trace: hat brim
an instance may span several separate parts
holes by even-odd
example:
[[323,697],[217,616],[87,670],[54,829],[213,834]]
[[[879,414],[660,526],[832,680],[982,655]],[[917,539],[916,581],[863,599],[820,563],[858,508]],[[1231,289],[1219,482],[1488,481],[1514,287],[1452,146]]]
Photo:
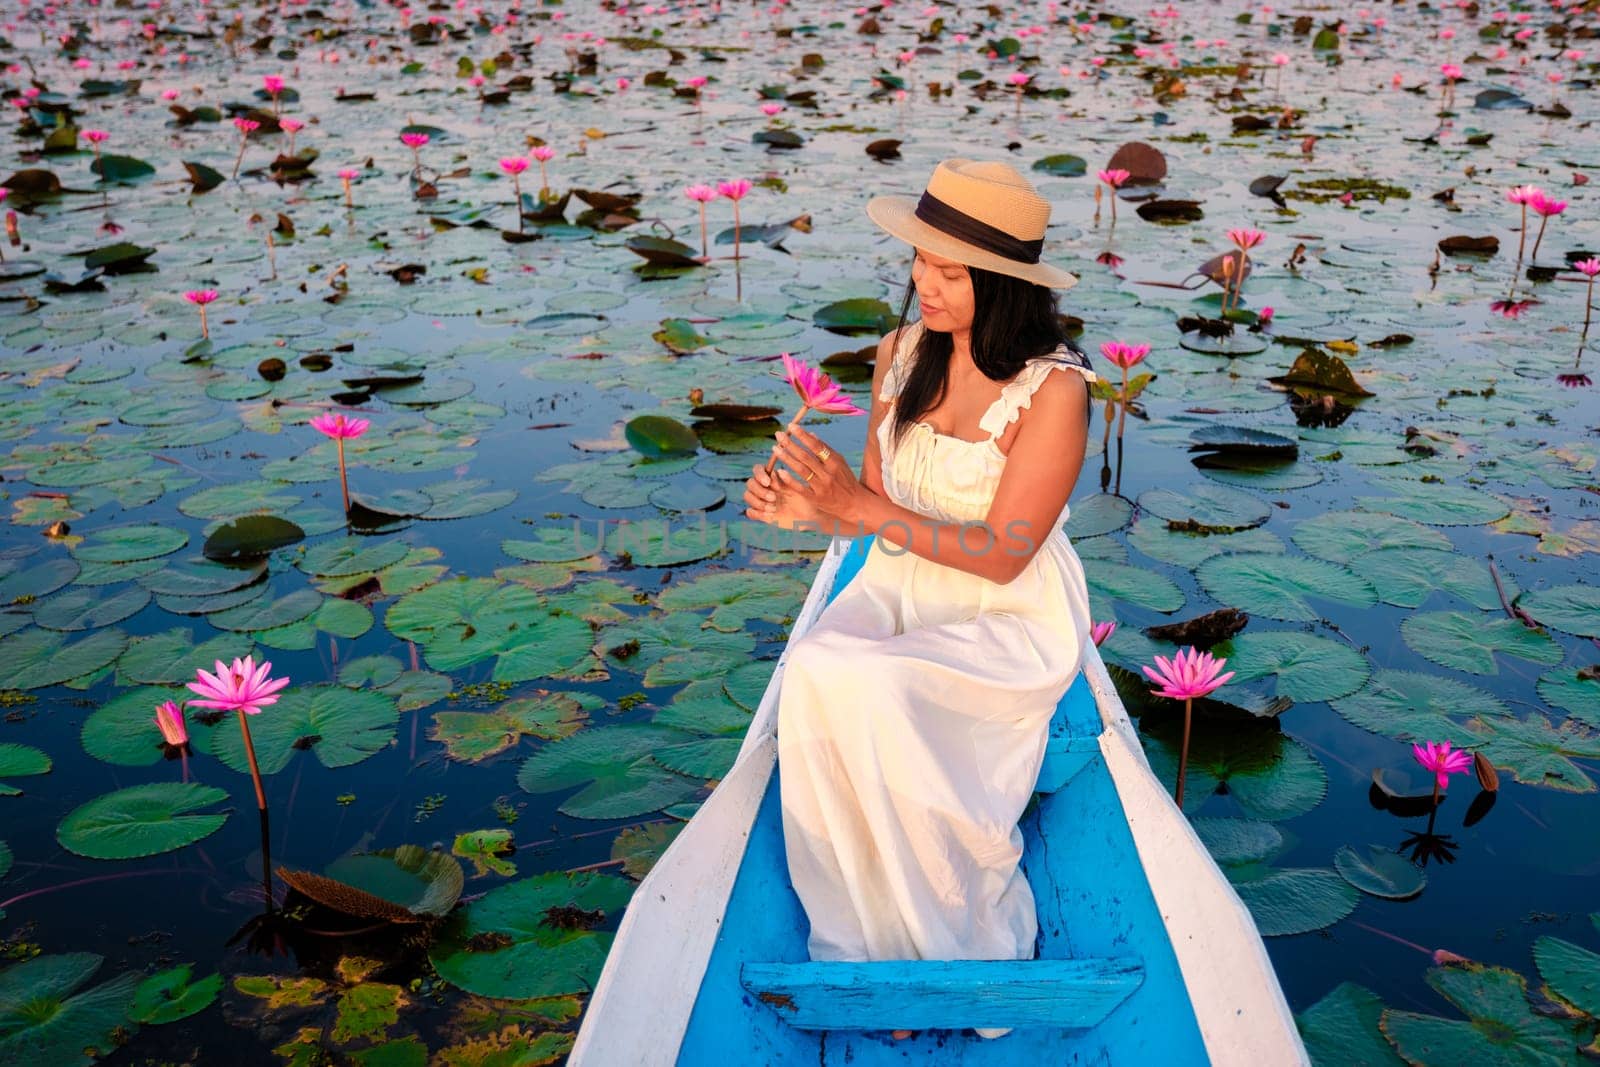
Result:
[[1054,289],[1068,289],[1078,282],[1077,276],[1043,262],[1028,264],[1000,256],[952,236],[930,225],[915,215],[916,199],[898,195],[879,195],[868,200],[865,211],[873,222],[892,236],[937,255],[994,272],[1020,278]]

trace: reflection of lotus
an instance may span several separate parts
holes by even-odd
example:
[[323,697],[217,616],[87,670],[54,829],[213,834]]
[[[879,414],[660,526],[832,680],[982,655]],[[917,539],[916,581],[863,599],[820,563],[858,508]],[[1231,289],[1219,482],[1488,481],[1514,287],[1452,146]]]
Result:
[[1557,375],[1557,379],[1560,384],[1568,388],[1587,387],[1592,386],[1592,380],[1587,374],[1579,373],[1562,373]]
[[1440,835],[1425,831],[1408,836],[1399,846],[1400,851],[1409,851],[1411,859],[1425,867],[1430,859],[1445,863],[1455,863],[1454,852],[1460,847],[1453,839],[1446,835]]
[[1524,312],[1539,301],[1530,299],[1518,301],[1512,300],[1494,300],[1490,306],[1492,311],[1509,319],[1519,319]]

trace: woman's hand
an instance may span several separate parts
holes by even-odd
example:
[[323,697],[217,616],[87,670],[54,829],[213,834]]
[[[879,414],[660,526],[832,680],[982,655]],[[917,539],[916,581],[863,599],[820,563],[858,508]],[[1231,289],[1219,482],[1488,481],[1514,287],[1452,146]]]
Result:
[[763,465],[754,465],[751,479],[747,480],[744,497],[747,517],[783,529],[797,529],[802,522],[812,529],[824,528],[833,518],[817,511],[812,503],[801,494],[785,488],[778,483],[777,474],[782,468],[776,467],[769,473]]
[[792,434],[778,433],[775,454],[797,473],[777,467],[781,487],[802,497],[816,510],[837,518],[847,525],[859,525],[861,495],[870,492],[857,478],[847,462],[817,436],[798,426],[792,426]]

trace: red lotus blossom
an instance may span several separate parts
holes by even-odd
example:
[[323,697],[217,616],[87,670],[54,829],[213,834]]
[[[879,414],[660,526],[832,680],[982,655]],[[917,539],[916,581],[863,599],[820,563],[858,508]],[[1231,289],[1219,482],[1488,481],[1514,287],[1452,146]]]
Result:
[[1094,645],[1098,647],[1115,632],[1118,624],[1113,619],[1108,621],[1093,623],[1091,630],[1091,638]]
[[1155,670],[1147,665],[1142,666],[1143,673],[1161,687],[1151,691],[1154,695],[1186,700],[1206,696],[1233,677],[1235,672],[1220,673],[1227,660],[1214,657],[1208,652],[1201,652],[1190,646],[1175,655],[1170,661],[1161,655],[1154,656]]
[[250,655],[242,659],[235,658],[231,667],[220,660],[215,661],[216,674],[197,668],[197,680],[186,686],[205,699],[188,701],[195,706],[236,711],[253,716],[277,701],[277,692],[290,683],[288,678],[270,679],[271,662],[263,661],[258,667]]
[[181,746],[187,742],[188,738],[183,705],[169,700],[157,705],[154,720],[159,729],[166,744],[173,746]]

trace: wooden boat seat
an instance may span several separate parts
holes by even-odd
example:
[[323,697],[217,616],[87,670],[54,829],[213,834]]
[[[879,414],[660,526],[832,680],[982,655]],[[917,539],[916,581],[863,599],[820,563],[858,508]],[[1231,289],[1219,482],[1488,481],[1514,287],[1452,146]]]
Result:
[[1109,958],[1009,960],[891,960],[859,962],[744,963],[740,973],[742,986],[795,1028],[811,1030],[1044,1026],[1070,1030],[1093,1029],[1141,985],[1145,976],[1143,964],[1132,956]]

